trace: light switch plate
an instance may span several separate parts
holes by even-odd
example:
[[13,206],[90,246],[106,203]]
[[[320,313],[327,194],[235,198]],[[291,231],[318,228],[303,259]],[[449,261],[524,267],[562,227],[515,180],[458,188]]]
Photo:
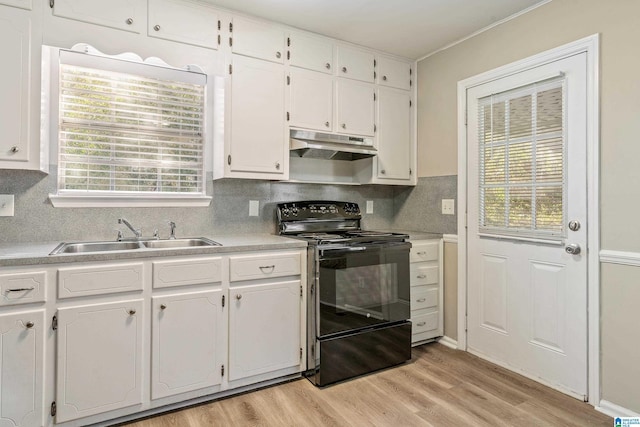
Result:
[[14,216],[14,195],[0,195],[0,216]]
[[367,202],[366,200],[366,214],[373,214],[373,202],[372,200],[368,200]]
[[455,211],[455,203],[454,199],[442,199],[442,214],[447,215],[454,215]]
[[254,200],[250,200],[249,209],[249,216],[259,216],[259,201]]

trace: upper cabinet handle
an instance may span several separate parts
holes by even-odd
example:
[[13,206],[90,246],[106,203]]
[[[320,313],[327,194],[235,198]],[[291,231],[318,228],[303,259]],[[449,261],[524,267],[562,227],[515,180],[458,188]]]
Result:
[[160,31],[161,27],[160,25],[156,25],[152,28],[156,31]]
[[126,21],[126,22],[128,25],[132,25],[134,21],[132,18],[128,18]]
[[277,51],[276,54],[276,58],[279,58],[277,59],[281,58],[281,52]]
[[342,67],[342,72],[345,73],[347,72],[347,67]]
[[383,78],[383,81],[387,81],[387,76],[383,76],[382,80]]
[[30,321],[28,321],[25,325],[26,328],[29,329],[33,328],[34,327],[34,323]]
[[327,69],[331,69],[331,64],[327,62],[325,65],[326,70]]
[[136,314],[136,310],[134,309],[130,309],[128,312],[128,314],[132,316]]

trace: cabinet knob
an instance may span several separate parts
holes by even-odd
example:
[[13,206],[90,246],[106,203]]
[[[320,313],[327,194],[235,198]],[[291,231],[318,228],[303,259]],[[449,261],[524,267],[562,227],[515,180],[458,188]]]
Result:
[[329,127],[330,126],[330,122],[328,121],[326,121],[325,124],[326,127]]
[[28,321],[25,325],[26,328],[29,329],[33,328],[34,327],[34,323],[30,321]]
[[387,76],[383,76],[382,79],[383,81],[387,81]]
[[276,170],[280,170],[280,162],[276,162],[275,165]]
[[344,123],[340,126],[344,129],[346,129],[346,124]]
[[386,174],[386,170],[382,169],[380,172],[382,173],[380,174],[384,174],[382,175]]
[[152,28],[156,31],[160,31],[161,27],[160,25],[156,25]]
[[10,148],[10,152],[13,153],[18,153],[20,151],[18,147],[19,146],[13,146]]
[[168,307],[164,304],[161,304],[160,307],[161,310],[164,310]]
[[282,57],[280,56],[282,56],[280,51],[277,51],[276,54],[276,58],[278,58],[278,59]]
[[126,21],[126,22],[128,25],[132,25],[134,21],[132,18],[128,18]]
[[242,299],[242,295],[241,294],[237,294],[236,297],[237,300],[241,300]]
[[331,64],[327,62],[325,65],[326,70],[327,69],[331,69]]
[[347,67],[342,67],[342,72],[345,73],[347,72]]
[[128,312],[128,314],[132,316],[136,314],[136,310],[134,309],[130,309]]

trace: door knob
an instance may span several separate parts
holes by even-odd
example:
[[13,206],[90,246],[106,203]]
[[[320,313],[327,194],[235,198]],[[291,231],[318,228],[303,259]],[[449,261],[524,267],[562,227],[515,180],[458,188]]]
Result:
[[570,244],[565,247],[565,251],[569,254],[574,255],[576,255],[580,254],[581,250],[580,246],[577,244]]

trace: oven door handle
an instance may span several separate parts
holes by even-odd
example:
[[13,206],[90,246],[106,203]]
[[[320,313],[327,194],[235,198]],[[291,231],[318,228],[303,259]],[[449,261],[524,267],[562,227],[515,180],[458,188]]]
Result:
[[329,248],[319,248],[320,256],[323,257],[327,255],[332,257],[340,254],[357,252],[374,251],[404,250],[408,252],[411,247],[411,243],[407,242],[396,242],[392,243],[376,244],[361,246],[345,246]]

